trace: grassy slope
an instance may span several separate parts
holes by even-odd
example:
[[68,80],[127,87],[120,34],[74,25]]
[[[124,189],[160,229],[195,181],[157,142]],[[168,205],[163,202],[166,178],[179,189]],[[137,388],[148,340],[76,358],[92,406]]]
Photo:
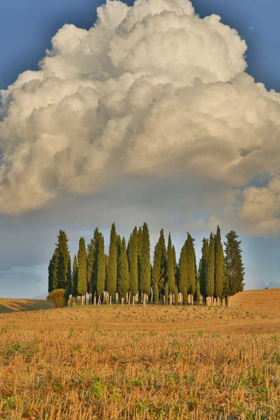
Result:
[[53,308],[53,305],[48,301],[44,299],[7,299],[4,298],[0,299],[0,314],[3,313],[9,313],[17,311],[32,311],[36,310],[49,309]]
[[242,310],[249,311],[267,313],[280,313],[280,288],[275,289],[259,290],[247,291],[239,293],[231,298],[231,307],[237,307],[242,304]]

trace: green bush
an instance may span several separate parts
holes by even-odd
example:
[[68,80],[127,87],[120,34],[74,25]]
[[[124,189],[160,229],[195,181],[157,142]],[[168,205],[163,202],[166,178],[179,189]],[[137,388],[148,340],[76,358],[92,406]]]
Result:
[[56,289],[49,293],[49,294],[47,297],[48,300],[53,303],[54,307],[57,308],[63,308],[61,307],[65,306],[65,290],[63,289]]

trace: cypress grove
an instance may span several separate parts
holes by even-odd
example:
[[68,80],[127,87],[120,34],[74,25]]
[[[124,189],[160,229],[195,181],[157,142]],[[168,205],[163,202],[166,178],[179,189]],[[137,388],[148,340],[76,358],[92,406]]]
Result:
[[[241,244],[235,231],[231,231],[226,235],[225,250],[225,256],[221,236],[221,231],[219,225],[215,235],[211,234],[209,240],[204,237],[201,251],[202,255],[199,264],[198,275],[196,269],[196,257],[194,247],[194,240],[189,233],[180,253],[179,263],[177,264],[175,248],[169,233],[167,250],[166,250],[163,228],[154,249],[153,267],[150,262],[150,240],[148,226],[145,222],[140,229],[134,228],[130,235],[127,248],[125,238],[121,239],[117,234],[115,224],[112,225],[110,237],[109,256],[105,252],[104,235],[96,228],[92,239],[86,250],[84,238],[80,238],[78,256],[74,256],[72,268],[67,242],[68,240],[65,231],[59,231],[58,241],[48,267],[48,289],[50,293],[64,286],[66,302],[72,294],[73,299],[80,295],[84,304],[84,296],[89,293],[89,303],[98,304],[111,301],[117,291],[123,305],[128,292],[128,303],[133,302],[138,293],[138,302],[145,305],[148,297],[151,303],[159,303],[161,297],[165,296],[165,304],[171,303],[196,304],[204,303],[211,304],[216,300],[217,304],[229,303],[229,297],[244,289],[244,268],[242,260]],[[188,294],[192,295],[188,303]]]

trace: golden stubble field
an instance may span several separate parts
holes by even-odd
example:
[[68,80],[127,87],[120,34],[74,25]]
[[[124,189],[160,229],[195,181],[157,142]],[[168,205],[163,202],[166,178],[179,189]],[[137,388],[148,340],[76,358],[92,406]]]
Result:
[[276,299],[273,312],[265,310],[264,303],[261,312],[248,310],[246,301],[252,304],[252,295],[256,301],[262,298],[258,294],[266,293],[266,298],[274,302],[275,294],[271,291],[247,292],[234,297],[233,308],[165,306],[125,306],[77,307],[58,310],[54,309],[0,314],[0,419],[7,419],[170,419],[262,419],[280,419],[280,309]]

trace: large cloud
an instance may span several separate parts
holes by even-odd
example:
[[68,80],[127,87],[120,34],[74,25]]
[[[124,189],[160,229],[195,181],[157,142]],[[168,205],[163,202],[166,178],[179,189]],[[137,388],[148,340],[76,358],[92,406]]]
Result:
[[[222,24],[219,17],[214,15],[201,20],[188,0],[137,0],[132,8],[118,1],[109,2],[98,9],[98,19],[94,27],[88,31],[66,24],[52,39],[52,49],[40,63],[40,70],[36,72],[27,71],[20,75],[15,83],[1,93],[2,99],[0,130],[1,165],[0,170],[0,208],[3,213],[20,213],[40,208],[52,199],[65,194],[93,194],[106,189],[113,179],[121,183],[128,179],[156,179],[163,184],[171,173],[175,183],[185,177],[194,180],[194,185],[203,191],[204,184],[211,182],[221,189],[217,206],[220,219],[229,217],[250,231],[264,235],[279,230],[279,180],[278,175],[280,164],[280,94],[269,92],[245,73],[246,63],[244,55],[247,47],[236,31]],[[268,185],[259,186],[253,182],[263,173],[269,181]]]

